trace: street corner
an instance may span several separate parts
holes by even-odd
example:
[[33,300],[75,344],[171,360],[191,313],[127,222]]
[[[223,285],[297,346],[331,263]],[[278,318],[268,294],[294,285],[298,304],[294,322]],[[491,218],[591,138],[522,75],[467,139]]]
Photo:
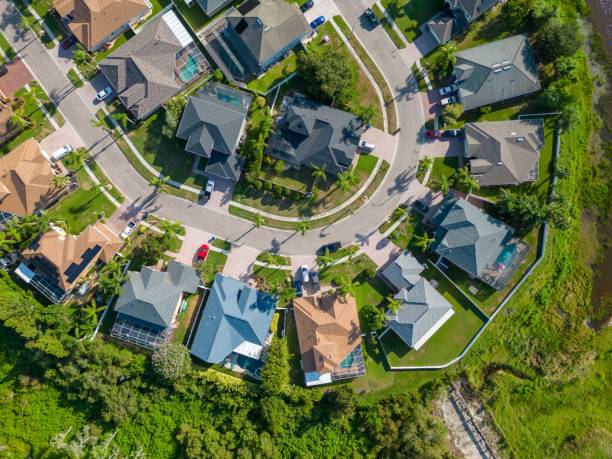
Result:
[[378,157],[385,160],[390,163],[392,163],[398,140],[398,136],[394,136],[379,129],[372,127],[368,127],[363,133],[360,140],[376,146],[373,154]]

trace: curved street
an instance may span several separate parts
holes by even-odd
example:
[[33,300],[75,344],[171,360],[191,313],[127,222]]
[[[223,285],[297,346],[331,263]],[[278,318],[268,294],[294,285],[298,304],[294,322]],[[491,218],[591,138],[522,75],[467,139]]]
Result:
[[82,90],[75,90],[66,77],[59,58],[49,53],[57,53],[61,46],[48,51],[31,31],[21,28],[18,10],[7,0],[0,0],[0,19],[3,32],[58,107],[67,122],[72,125],[92,155],[111,181],[127,198],[119,210],[121,219],[129,220],[146,211],[221,236],[225,239],[261,250],[272,250],[289,255],[312,254],[324,243],[339,241],[344,245],[356,241],[363,243],[372,235],[398,204],[407,199],[408,186],[415,172],[420,150],[419,138],[423,122],[423,111],[416,83],[411,73],[410,67],[420,55],[418,48],[412,44],[403,50],[398,50],[381,27],[370,29],[361,16],[367,5],[361,0],[321,0],[317,3],[340,11],[357,37],[385,76],[395,97],[400,130],[394,159],[385,180],[370,200],[354,213],[326,227],[311,230],[302,235],[294,231],[279,230],[265,227],[257,228],[249,221],[170,195],[156,194],[153,188],[130,164],[108,133],[101,128],[92,127],[90,123],[97,109],[84,95]]

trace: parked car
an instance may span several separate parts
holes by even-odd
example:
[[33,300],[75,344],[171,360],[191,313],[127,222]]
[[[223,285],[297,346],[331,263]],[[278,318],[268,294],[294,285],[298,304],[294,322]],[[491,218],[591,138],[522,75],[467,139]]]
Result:
[[325,21],[325,17],[324,16],[320,16],[318,17],[310,23],[310,27],[313,29],[315,29],[322,25]]
[[303,12],[305,12],[312,8],[314,5],[314,4],[313,0],[307,0],[305,3],[300,6],[300,10]]
[[463,129],[453,129],[449,130],[445,130],[441,132],[441,137],[453,137],[457,138],[462,137],[463,133]]
[[110,87],[105,87],[103,90],[99,91],[96,95],[96,101],[100,102],[102,101],[112,93],[112,88]]
[[425,133],[425,137],[429,139],[439,139],[441,136],[441,132],[438,130],[426,130]]
[[300,280],[295,280],[294,283],[293,283],[296,296],[297,297],[302,297],[303,295],[303,293],[302,284]]
[[458,90],[458,86],[455,84],[451,84],[451,85],[441,88],[439,91],[440,96],[445,96],[454,93]]
[[127,239],[132,232],[135,227],[135,222],[131,221],[130,221],[123,230],[120,236],[121,236],[122,239]]
[[311,278],[312,284],[316,291],[320,290],[320,284],[318,272],[313,270],[313,271],[310,272],[310,276]]
[[412,205],[415,209],[421,213],[425,214],[429,209],[428,205],[423,202],[419,200],[416,200]]
[[372,152],[375,150],[376,146],[375,144],[369,143],[366,141],[364,140],[359,143],[359,148],[365,152]]
[[322,246],[316,251],[316,255],[319,256],[325,255],[328,250],[329,253],[333,253],[337,251],[341,248],[341,243],[339,242],[334,242]]
[[364,13],[365,15],[369,20],[372,24],[372,25],[376,26],[379,24],[379,20],[377,16],[374,13],[371,8],[367,8]]
[[307,265],[301,265],[299,269],[301,277],[302,282],[305,283],[309,282],[309,269]]
[[61,42],[61,47],[64,49],[68,49],[72,47],[77,41],[76,37],[74,35],[70,35]]
[[5,64],[4,66],[3,64],[1,65],[0,66],[0,76],[4,76],[8,71],[8,69]]
[[51,158],[53,161],[57,161],[61,159],[66,156],[73,151],[73,148],[69,145],[65,145],[56,150],[51,154]]
[[454,104],[458,101],[457,100],[455,96],[450,96],[450,97],[443,99],[440,100],[440,105],[444,106],[450,104]]
[[197,252],[197,260],[200,262],[205,260],[207,256],[209,251],[209,247],[208,244],[202,244],[199,248]]
[[211,179],[209,179],[206,184],[204,192],[204,196],[206,199],[210,199],[211,196],[213,191],[214,191],[215,181]]

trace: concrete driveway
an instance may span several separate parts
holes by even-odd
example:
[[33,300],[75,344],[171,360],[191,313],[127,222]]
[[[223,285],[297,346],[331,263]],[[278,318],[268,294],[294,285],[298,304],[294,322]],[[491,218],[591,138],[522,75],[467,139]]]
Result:
[[439,102],[443,98],[439,95],[437,88],[427,92],[420,92],[422,106],[426,119],[432,118],[440,115],[442,111],[442,107]]
[[421,149],[421,158],[426,157],[450,157],[454,156],[459,157],[463,156],[464,149],[463,138],[445,138],[438,140],[428,140],[423,145]]
[[395,150],[396,150],[398,137],[392,135],[371,126],[370,128],[366,129],[361,137],[361,140],[376,145],[374,155],[383,159],[392,164]]
[[228,213],[229,206],[233,193],[235,182],[226,179],[214,178],[215,182],[215,186],[210,198],[204,205],[205,207],[226,213]]
[[210,244],[212,241],[212,234],[199,228],[189,227],[185,226],[186,233],[183,239],[183,243],[180,250],[176,256],[178,261],[191,266],[196,262],[197,251],[200,246],[205,243]]
[[49,154],[56,150],[64,145],[70,145],[75,148],[87,147],[81,137],[74,128],[71,123],[67,122],[59,129],[55,131],[40,141],[40,145],[45,152]]

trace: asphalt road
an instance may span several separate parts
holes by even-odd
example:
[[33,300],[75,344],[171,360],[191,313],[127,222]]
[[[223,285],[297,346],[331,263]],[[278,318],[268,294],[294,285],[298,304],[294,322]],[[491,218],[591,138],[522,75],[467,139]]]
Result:
[[344,244],[367,239],[387,217],[398,204],[407,198],[406,191],[418,159],[419,133],[422,123],[422,109],[410,77],[410,68],[400,55],[381,27],[369,31],[358,18],[367,6],[359,0],[337,0],[337,5],[385,75],[396,97],[399,124],[401,129],[398,149],[386,179],[372,198],[355,213],[329,226],[309,231],[303,236],[296,232],[254,227],[252,223],[170,195],[157,195],[149,184],[131,166],[111,137],[103,129],[91,127],[90,121],[94,116],[91,101],[85,100],[72,86],[62,70],[43,45],[29,30],[25,31],[19,24],[20,16],[13,4],[6,0],[0,0],[0,30],[19,53],[39,82],[59,108],[66,120],[73,125],[104,172],[126,197],[128,218],[144,210],[202,229],[227,239],[262,250],[273,250],[289,255],[311,254],[324,243],[339,241]]

